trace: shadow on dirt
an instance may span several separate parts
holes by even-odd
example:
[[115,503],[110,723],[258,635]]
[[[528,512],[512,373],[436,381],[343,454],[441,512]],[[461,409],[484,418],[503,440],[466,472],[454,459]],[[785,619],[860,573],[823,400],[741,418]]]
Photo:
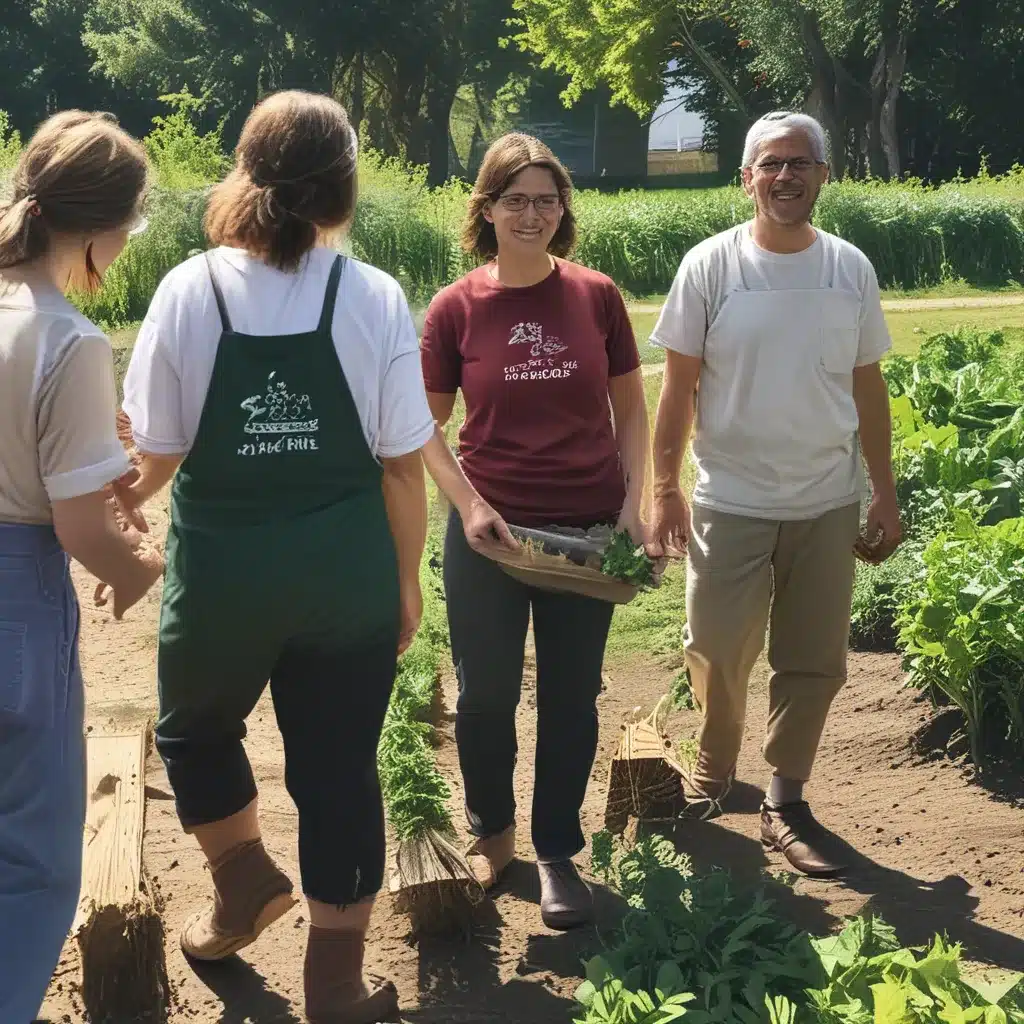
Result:
[[[402,1020],[414,1024],[482,1024],[510,1021],[528,1021],[532,1024],[562,1024],[571,1019],[576,1005],[571,996],[577,982],[583,978],[583,963],[601,947],[597,931],[612,928],[625,911],[625,903],[614,893],[601,885],[593,885],[597,926],[561,933],[551,932],[529,935],[526,949],[514,963],[501,959],[501,933],[507,923],[501,912],[539,915],[540,888],[535,866],[516,860],[494,893],[497,902],[488,899],[480,907],[473,937],[466,945],[455,948],[447,941],[420,940],[419,949],[421,1008],[403,1012]],[[561,981],[560,992],[548,987],[555,978]]]
[[828,900],[840,887],[867,897],[860,913],[878,915],[895,928],[902,942],[913,947],[929,943],[935,934],[944,934],[951,940],[963,944],[967,956],[1013,970],[1024,970],[1024,938],[989,927],[973,920],[979,900],[970,894],[970,883],[959,875],[950,875],[936,882],[928,882],[901,871],[883,867],[834,834],[831,842],[850,867],[841,879],[819,882],[806,881],[805,886],[823,886],[821,899],[805,889],[799,891],[765,873],[770,864],[760,843],[713,822],[685,821],[665,832],[679,851],[689,854],[697,871],[727,868],[739,881],[763,887],[786,916],[814,935],[826,935],[842,923],[828,910]]
[[236,956],[216,963],[189,962],[197,976],[222,1003],[224,1008],[217,1024],[250,1024],[253,1020],[263,1024],[302,1024],[302,1018],[292,1010],[290,1001],[282,995],[268,988],[265,979],[246,961]]

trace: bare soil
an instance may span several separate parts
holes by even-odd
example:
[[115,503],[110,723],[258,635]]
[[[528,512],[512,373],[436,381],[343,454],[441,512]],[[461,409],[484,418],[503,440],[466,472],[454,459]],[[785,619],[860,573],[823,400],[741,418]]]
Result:
[[[678,843],[700,867],[718,865],[771,887],[792,917],[821,935],[836,927],[844,916],[872,909],[896,926],[905,942],[922,942],[939,930],[964,943],[969,956],[1007,968],[1024,969],[1024,811],[974,785],[955,764],[916,753],[910,737],[930,720],[931,711],[903,688],[898,660],[887,655],[851,654],[849,684],[836,701],[808,795],[822,820],[849,843],[854,868],[844,881],[817,882],[787,878],[783,858],[765,853],[758,840],[758,808],[767,772],[759,751],[766,708],[766,672],[760,668],[753,684],[746,742],[729,814],[711,823],[684,821],[675,830]],[[528,823],[535,730],[534,671],[528,666],[519,718],[520,763],[517,775],[521,828],[518,863],[492,901],[485,901],[476,933],[469,942],[411,941],[406,919],[393,913],[385,896],[375,911],[367,957],[368,968],[393,977],[401,992],[404,1020],[420,1024],[509,1022],[569,1024],[584,959],[600,947],[596,929],[561,935],[544,929],[539,917],[537,872],[530,862]],[[173,991],[172,1023],[227,1024],[300,1022],[305,913],[301,905],[232,962],[197,969],[183,958],[176,935],[187,914],[208,897],[208,875],[195,842],[181,833],[161,761],[152,753],[148,760],[145,859],[152,886],[162,903],[167,933],[167,967]],[[120,624],[91,606],[92,583],[80,569],[76,578],[83,601],[82,647],[91,729],[102,730],[144,722],[155,715],[155,640],[158,588]],[[675,665],[662,659],[632,655],[609,660],[602,704],[601,747],[584,813],[586,834],[602,829],[609,759],[618,741],[620,724],[638,706],[647,714],[670,685]],[[261,789],[262,819],[268,848],[298,883],[295,811],[284,789],[282,749],[269,699],[252,716],[246,745]],[[68,941],[41,1015],[46,1022],[79,1022],[85,1019],[76,990],[81,970],[74,941]],[[455,819],[461,822],[461,795],[453,730],[454,684],[450,674],[444,681],[445,710],[440,721],[438,762],[452,785]],[[597,888],[600,925],[612,925],[620,909],[615,896]],[[669,723],[673,738],[693,736],[697,715],[680,712]],[[167,519],[152,515],[154,533],[161,536]]]

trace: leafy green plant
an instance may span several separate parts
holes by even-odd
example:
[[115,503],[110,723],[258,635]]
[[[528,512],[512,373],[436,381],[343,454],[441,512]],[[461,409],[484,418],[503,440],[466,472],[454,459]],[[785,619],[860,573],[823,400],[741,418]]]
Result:
[[915,578],[923,571],[920,556],[920,543],[906,542],[890,558],[879,566],[857,561],[851,612],[850,646],[857,650],[881,652],[893,652],[897,651],[898,634],[896,619]]
[[194,116],[200,114],[205,107],[205,101],[193,96],[187,89],[180,93],[162,95],[158,98],[172,109],[172,114],[153,117],[154,127],[143,143],[156,173],[158,182],[164,188],[182,190],[202,188],[221,179],[230,167],[230,161],[225,154],[222,137],[223,120],[213,131],[200,135],[194,122]]
[[14,167],[21,154],[22,142],[19,132],[12,127],[8,113],[0,108],[0,173],[8,172]]
[[1024,602],[1024,519],[1006,519],[992,526],[981,525],[976,516],[964,511],[955,511],[951,527],[934,538],[921,555],[926,571],[917,588],[904,605],[897,620],[911,684],[951,702],[963,712],[974,763],[983,767],[990,738],[1021,755],[1024,751],[1024,621],[1020,618]]
[[618,930],[616,943],[587,963],[587,979],[575,996],[587,1011],[580,1024],[599,1024],[620,1020],[672,1020],[676,1017],[629,1017],[628,1013],[653,1012],[649,1005],[660,992],[671,1013],[683,1008],[690,1024],[735,1021],[739,1024],[756,1024],[770,1020],[769,999],[781,996],[796,1000],[804,989],[822,981],[823,975],[807,935],[780,917],[762,892],[739,889],[723,870],[695,876],[688,858],[662,836],[646,836],[631,848],[622,849],[616,857],[606,837],[595,838],[595,865],[631,906]]
[[645,552],[643,545],[637,545],[630,535],[628,530],[622,530],[614,533],[603,554],[601,572],[637,586],[645,586],[653,581],[654,563]]
[[963,979],[960,972],[960,946],[950,945],[939,936],[925,950],[902,949],[893,929],[876,917],[852,919],[838,936],[813,941],[829,981],[821,988],[808,991],[809,1004],[820,1024],[1015,1024],[1024,1021],[1024,997],[1019,976],[1011,977],[1000,986],[983,990]]

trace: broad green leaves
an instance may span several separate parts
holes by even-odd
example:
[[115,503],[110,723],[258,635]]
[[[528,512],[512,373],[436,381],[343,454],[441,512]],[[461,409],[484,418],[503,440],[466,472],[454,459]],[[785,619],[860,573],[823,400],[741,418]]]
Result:
[[926,950],[902,949],[894,930],[878,917],[852,918],[839,934],[815,940],[777,918],[769,902],[755,893],[737,891],[723,871],[694,877],[687,862],[664,837],[647,837],[631,849],[616,853],[611,837],[601,833],[594,838],[594,862],[603,865],[606,879],[628,898],[631,907],[613,944],[586,964],[586,979],[575,992],[582,1011],[575,1024],[664,1024],[676,1020],[698,1024],[1024,1024],[1024,988],[1020,976],[1009,976],[997,984],[972,983],[960,975],[960,949],[937,937]]

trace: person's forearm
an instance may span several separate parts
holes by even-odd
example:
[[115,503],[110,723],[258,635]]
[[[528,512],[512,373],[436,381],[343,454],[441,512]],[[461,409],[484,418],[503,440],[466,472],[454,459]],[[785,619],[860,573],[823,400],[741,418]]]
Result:
[[458,512],[461,518],[465,520],[474,503],[482,501],[481,497],[467,478],[460,464],[446,441],[441,429],[435,425],[434,434],[421,451],[426,468],[439,489]]
[[657,495],[679,490],[683,459],[691,434],[695,412],[695,402],[693,389],[677,387],[669,380],[662,392],[657,411],[653,443],[653,493]]
[[427,504],[422,459],[418,451],[413,454],[386,461],[383,478],[383,491],[387,514],[396,549],[400,581],[403,585],[417,582],[427,534]]
[[645,407],[642,402],[638,402],[628,410],[621,424],[617,424],[619,452],[626,486],[626,494],[623,511],[634,517],[638,516],[642,505],[648,462],[650,455],[650,429]]
[[118,526],[103,494],[97,493],[54,503],[53,510],[54,528],[61,545],[70,557],[76,560],[92,575],[101,582],[115,585],[140,569],[139,557]]
[[891,494],[896,492],[892,464],[892,426],[888,390],[878,367],[869,367],[855,374],[854,397],[859,419],[859,436],[861,449],[868,471],[874,494]]

